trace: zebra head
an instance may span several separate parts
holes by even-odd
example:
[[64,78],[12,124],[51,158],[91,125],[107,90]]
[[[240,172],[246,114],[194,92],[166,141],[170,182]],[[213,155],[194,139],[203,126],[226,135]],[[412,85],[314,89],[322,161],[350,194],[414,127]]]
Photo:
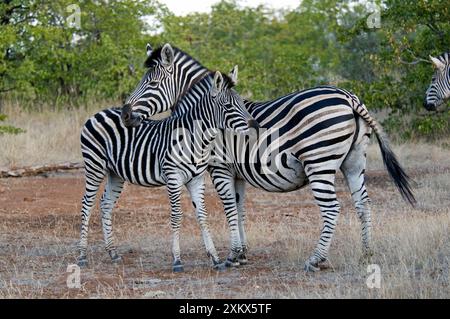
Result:
[[251,116],[246,109],[243,101],[240,96],[233,88],[237,83],[237,74],[238,70],[236,65],[231,72],[230,76],[224,75],[217,71],[214,74],[213,84],[210,90],[210,94],[213,104],[220,110],[215,117],[217,128],[222,129],[229,129],[240,133],[244,133],[248,132],[249,128],[259,128],[258,124]]
[[[179,97],[179,93],[178,84],[175,73],[180,73],[176,69],[177,65],[182,63],[176,63],[176,58],[175,51],[169,43],[153,51],[151,44],[147,44],[147,59],[145,63],[147,70],[140,82],[133,92],[126,101],[122,111],[122,120],[126,126],[137,126],[145,119],[168,110],[175,104]],[[178,58],[182,55],[178,54]]]
[[425,108],[430,111],[434,111],[447,100],[450,98],[450,53],[447,52],[436,58],[431,56],[429,56],[435,68],[435,73],[432,78],[432,82],[427,90],[424,105]]

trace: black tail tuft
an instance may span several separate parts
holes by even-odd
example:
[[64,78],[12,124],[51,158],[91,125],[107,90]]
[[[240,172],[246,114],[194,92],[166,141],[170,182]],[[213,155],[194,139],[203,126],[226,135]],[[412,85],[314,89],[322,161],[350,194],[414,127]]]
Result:
[[410,177],[409,177],[400,165],[395,155],[389,146],[389,145],[380,135],[376,134],[376,135],[380,148],[384,164],[387,169],[389,174],[400,192],[403,198],[407,201],[413,206],[416,204],[416,200],[412,191],[410,183],[411,181]]

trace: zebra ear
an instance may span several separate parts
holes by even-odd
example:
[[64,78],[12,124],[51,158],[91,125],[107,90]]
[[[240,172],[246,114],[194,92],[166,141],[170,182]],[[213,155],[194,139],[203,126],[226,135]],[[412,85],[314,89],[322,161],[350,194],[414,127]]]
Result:
[[173,49],[170,44],[166,43],[163,47],[161,51],[161,56],[162,64],[167,67],[172,65],[174,58],[174,54]]
[[146,48],[146,52],[147,56],[150,56],[152,54],[153,50],[153,49],[149,43],[147,43]]
[[231,70],[229,75],[234,85],[237,85],[238,81],[238,65],[235,65],[232,70]]
[[438,70],[442,71],[446,68],[445,67],[444,63],[437,58],[433,57],[430,55],[429,57],[433,64]]
[[222,89],[223,83],[223,79],[222,74],[218,71],[216,71],[214,77],[212,91],[212,96],[217,96],[217,95]]

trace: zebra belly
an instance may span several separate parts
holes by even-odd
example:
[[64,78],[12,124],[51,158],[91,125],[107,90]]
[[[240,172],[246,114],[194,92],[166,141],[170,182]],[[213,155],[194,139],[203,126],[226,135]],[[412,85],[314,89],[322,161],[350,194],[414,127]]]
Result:
[[166,185],[166,181],[163,174],[160,163],[156,156],[148,151],[145,157],[137,152],[128,156],[123,157],[122,160],[113,160],[110,156],[108,163],[108,169],[124,180],[132,184],[149,187],[157,187]]
[[234,163],[234,167],[236,176],[246,181],[253,186],[271,192],[284,192],[293,191],[303,187],[308,184],[308,180],[302,165],[300,161],[291,154],[285,152],[278,155],[266,165],[262,165],[260,162],[250,163]]

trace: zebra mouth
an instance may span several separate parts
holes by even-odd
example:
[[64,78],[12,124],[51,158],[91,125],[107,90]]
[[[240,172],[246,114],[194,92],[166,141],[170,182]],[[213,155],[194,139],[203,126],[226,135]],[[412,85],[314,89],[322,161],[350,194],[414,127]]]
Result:
[[132,109],[130,104],[125,104],[122,108],[121,117],[123,124],[127,127],[135,127],[139,126],[142,122],[143,119],[142,116],[136,115],[136,114],[132,112]]

